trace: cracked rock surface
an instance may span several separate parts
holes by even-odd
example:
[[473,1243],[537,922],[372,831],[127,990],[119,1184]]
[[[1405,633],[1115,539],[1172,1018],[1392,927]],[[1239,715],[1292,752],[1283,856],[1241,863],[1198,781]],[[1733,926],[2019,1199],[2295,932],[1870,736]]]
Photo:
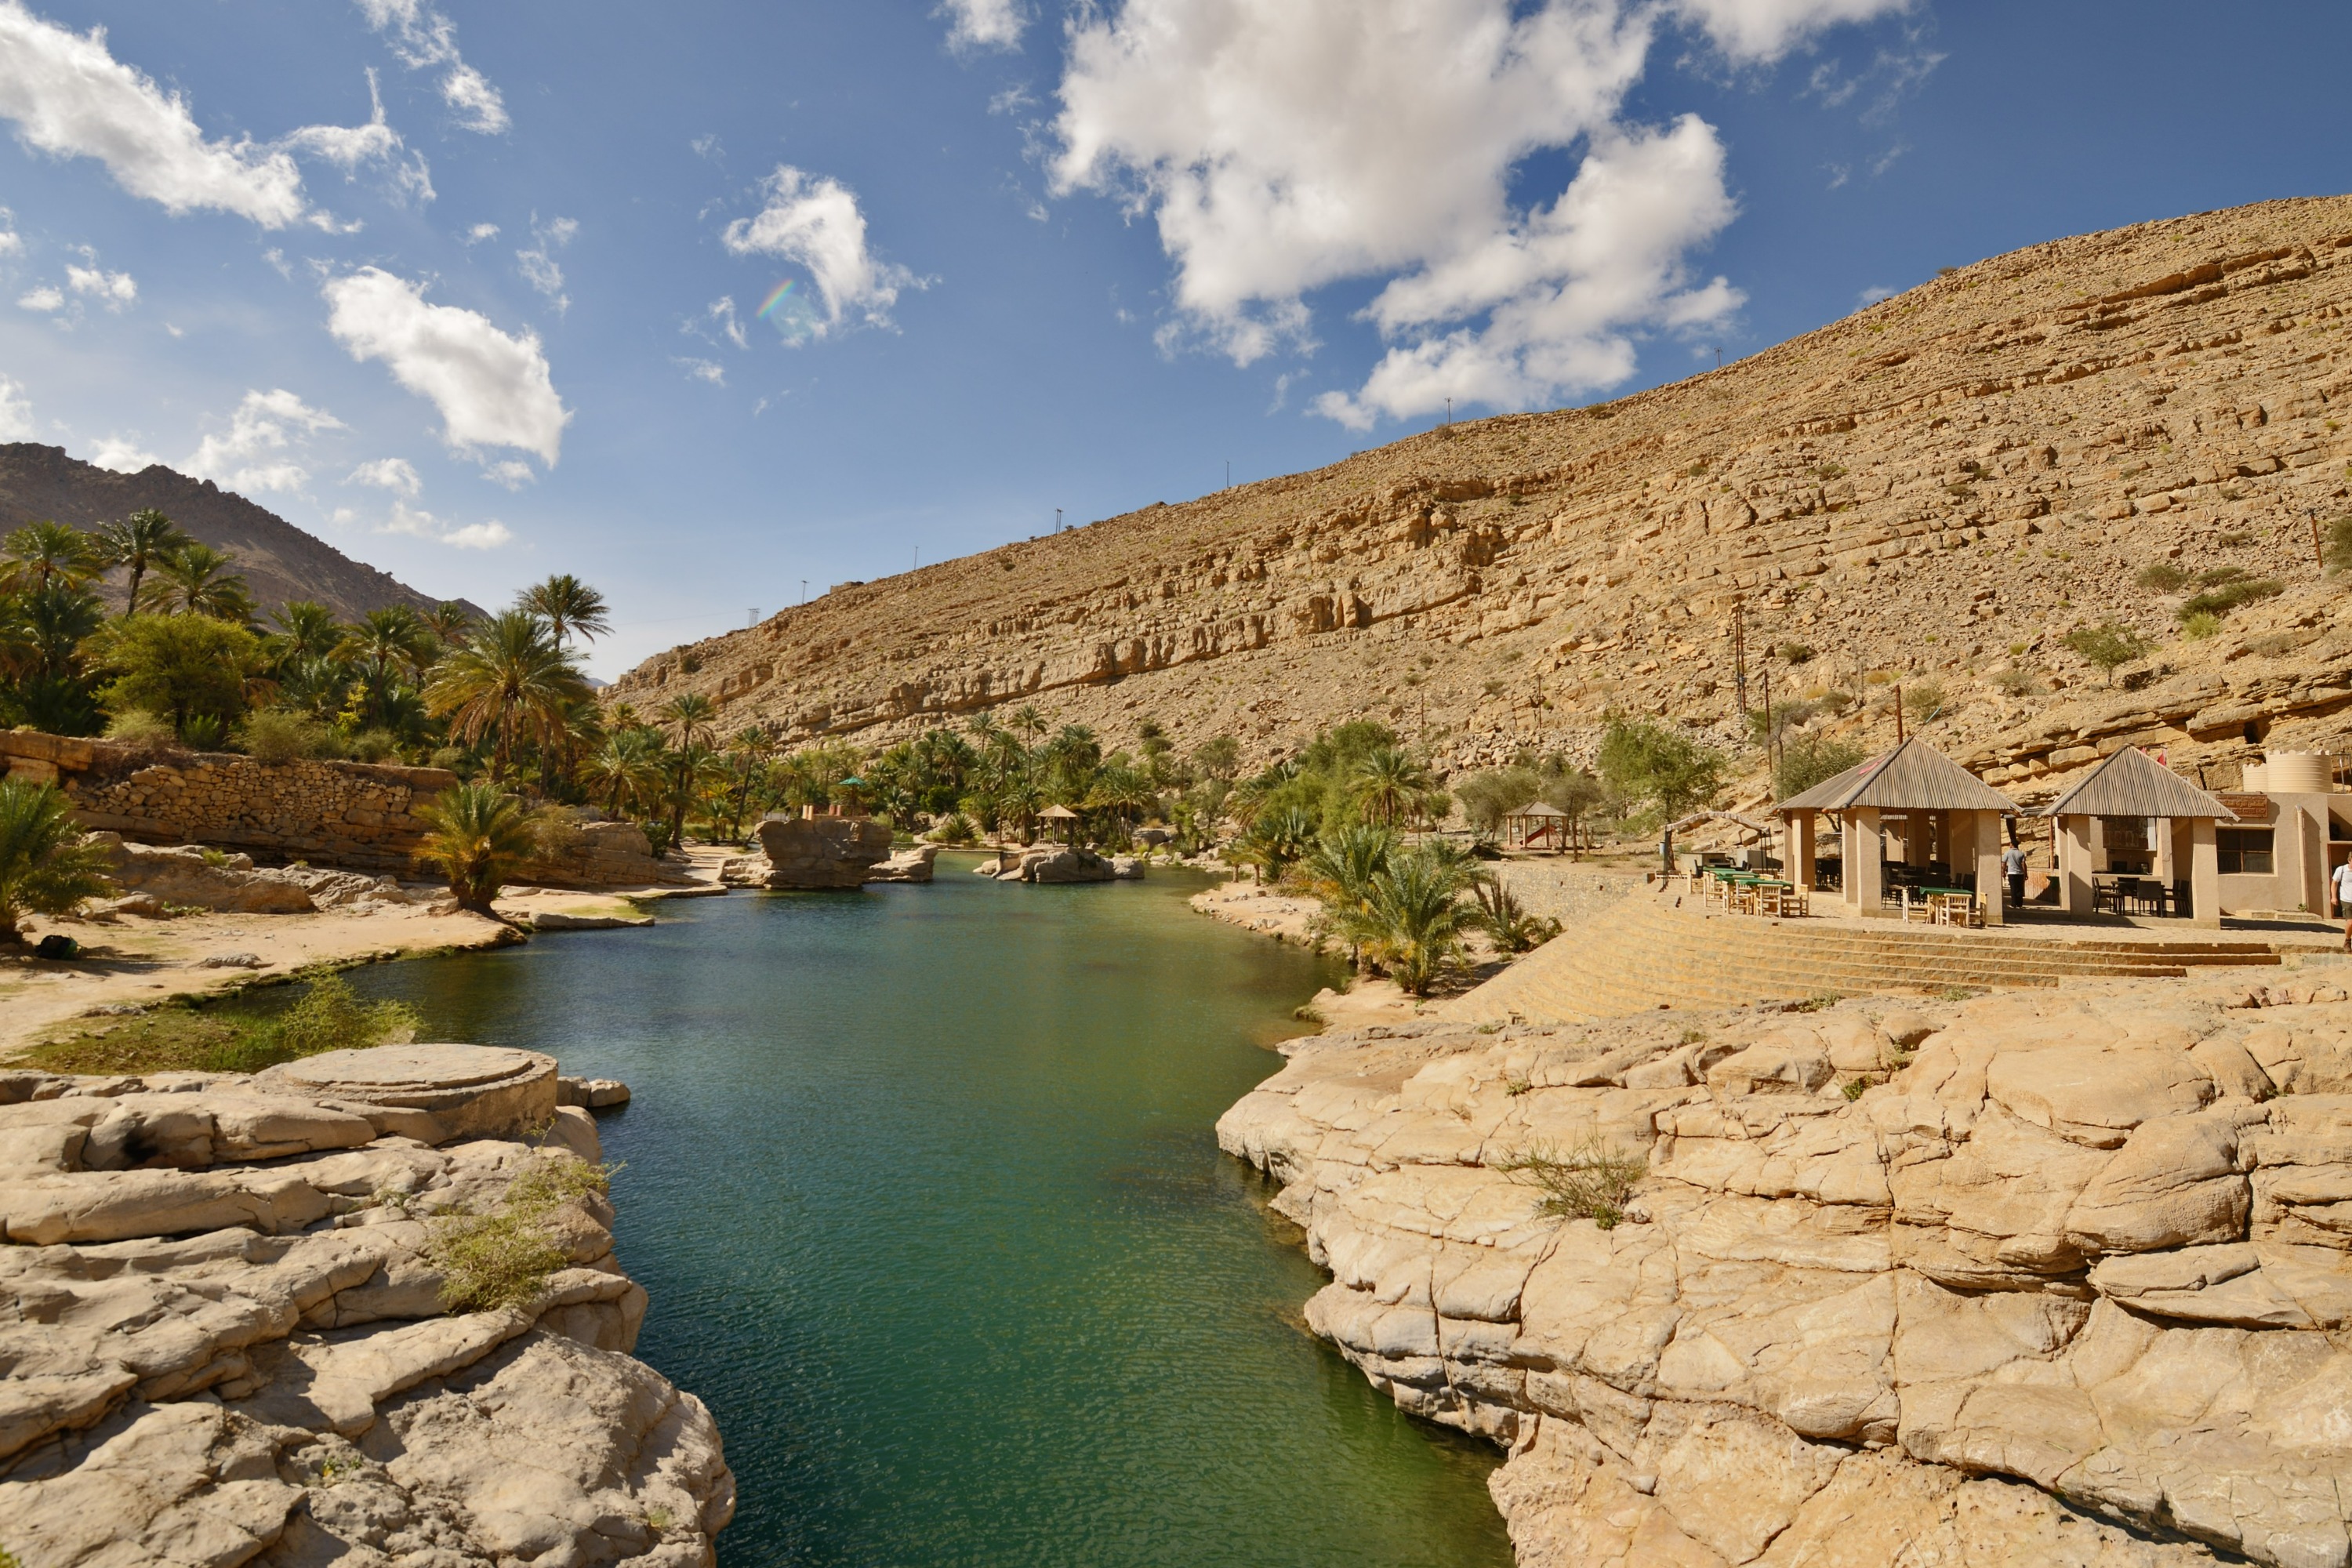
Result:
[[[1491,1482],[1523,1564],[1969,1563],[2168,1565],[2242,1558],[2287,1568],[2340,1568],[2352,1559],[2352,1005],[2334,984],[2123,982],[1947,1004],[1861,1000],[1814,1012],[1750,1010],[1549,1029],[1421,1022],[1292,1042],[1288,1065],[1220,1121],[1220,1143],[1285,1184],[1276,1202],[1333,1280],[1307,1303],[1307,1321],[1408,1410],[1500,1442],[1511,1456]],[[1546,1215],[1517,1159],[1605,1149],[1633,1156],[1644,1172],[1616,1224]]]
[[[595,1125],[585,1109],[560,1107],[555,1061],[534,1053],[453,1045],[337,1052],[260,1074],[76,1078],[18,1071],[0,1082],[0,1287],[14,1305],[0,1335],[0,1543],[29,1568],[150,1564],[484,1564],[708,1563],[735,1498],[717,1429],[704,1405],[630,1357],[647,1300],[614,1260]],[[527,1228],[538,1262],[497,1304],[452,1294],[451,1237],[487,1222]]]

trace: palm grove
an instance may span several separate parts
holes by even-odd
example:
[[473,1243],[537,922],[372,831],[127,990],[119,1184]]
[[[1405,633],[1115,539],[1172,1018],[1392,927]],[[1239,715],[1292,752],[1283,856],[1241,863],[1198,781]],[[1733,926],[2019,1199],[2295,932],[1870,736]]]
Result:
[[[424,858],[445,872],[463,902],[486,910],[500,879],[530,858],[564,806],[638,822],[660,852],[692,836],[736,841],[766,813],[855,802],[943,844],[1034,839],[1049,806],[1076,812],[1083,841],[1117,849],[1151,822],[1183,853],[1220,847],[1226,861],[1318,896],[1327,931],[1370,968],[1422,991],[1458,959],[1472,930],[1516,951],[1547,935],[1482,868],[1477,850],[1538,799],[1575,837],[1595,825],[1651,826],[1713,798],[1729,762],[1671,726],[1612,717],[1591,769],[1538,753],[1445,784],[1387,727],[1367,720],[1336,725],[1293,755],[1244,774],[1238,743],[1220,735],[1185,754],[1148,718],[1134,751],[1109,749],[1084,725],[1053,725],[1033,706],[973,717],[874,751],[838,739],[786,751],[766,727],[725,728],[710,698],[688,692],[648,710],[599,702],[580,668],[580,646],[610,629],[603,595],[570,575],[551,576],[486,617],[456,605],[377,609],[346,623],[320,603],[295,600],[262,617],[228,557],[186,538],[162,513],[143,511],[93,531],[36,521],[0,539],[0,722],[156,747],[241,751],[270,763],[309,757],[428,763],[457,773]],[[1782,744],[1783,789],[1847,763],[1842,752]],[[36,808],[21,785],[16,812],[69,837],[61,801]],[[1449,818],[1458,804],[1470,829],[1468,846],[1423,831]],[[1759,743],[1773,744],[1793,714],[1756,715]],[[119,574],[124,608],[110,615],[100,589]],[[66,876],[46,901],[56,904],[80,883]],[[0,908],[0,941],[14,928]]]

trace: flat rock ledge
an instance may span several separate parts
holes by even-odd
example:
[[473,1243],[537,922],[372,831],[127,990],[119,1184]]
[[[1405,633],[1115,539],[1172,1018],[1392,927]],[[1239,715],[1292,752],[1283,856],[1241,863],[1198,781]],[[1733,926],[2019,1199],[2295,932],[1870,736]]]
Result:
[[[647,1300],[614,1258],[609,1205],[587,1167],[601,1159],[594,1121],[560,1086],[554,1059],[536,1053],[447,1044],[335,1052],[256,1074],[85,1078],[0,1073],[0,1282],[14,1308],[0,1333],[0,1545],[27,1568],[459,1565],[708,1564],[734,1506],[734,1483],[708,1408],[630,1356]],[[455,1238],[521,1228],[541,1252],[514,1305],[449,1311]],[[600,1079],[582,1097],[618,1104],[626,1090]]]
[[[2115,983],[1948,1004],[1859,1000],[1818,1011],[1750,1009],[1553,1029],[1419,1021],[1291,1042],[1288,1065],[1221,1119],[1219,1142],[1284,1184],[1276,1204],[1333,1279],[1307,1306],[1307,1321],[1407,1410],[1496,1440],[1510,1456],[1490,1482],[1525,1568],[1905,1563],[2156,1568],[2242,1559],[2289,1568],[2344,1568],[2352,1540],[2352,1005],[2338,984],[2222,981]],[[1521,1157],[1615,1150],[1644,1172],[1615,1226],[1545,1215]]]

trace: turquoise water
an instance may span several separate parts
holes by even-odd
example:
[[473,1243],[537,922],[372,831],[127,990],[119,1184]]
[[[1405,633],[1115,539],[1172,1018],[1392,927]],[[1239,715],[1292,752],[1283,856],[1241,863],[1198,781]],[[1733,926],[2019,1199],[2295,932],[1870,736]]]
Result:
[[1495,1452],[1406,1418],[1298,1322],[1299,1305],[1323,1281],[1266,1204],[1268,1184],[1214,1148],[1213,1119],[1279,1063],[1262,1046],[1290,1032],[1289,1011],[1333,976],[1325,962],[1189,912],[1190,877],[1079,889],[1001,885],[962,873],[965,860],[927,887],[672,901],[650,930],[543,935],[523,949],[380,966],[350,977],[366,994],[412,1001],[432,1037],[541,1048],[575,1072],[625,1079],[636,1098],[603,1124],[608,1158],[627,1162],[615,1182],[621,1260],[653,1295],[639,1355],[711,1405],[743,1498],[719,1552],[726,1564],[918,1565],[1490,1568],[1510,1558],[1484,1483]]

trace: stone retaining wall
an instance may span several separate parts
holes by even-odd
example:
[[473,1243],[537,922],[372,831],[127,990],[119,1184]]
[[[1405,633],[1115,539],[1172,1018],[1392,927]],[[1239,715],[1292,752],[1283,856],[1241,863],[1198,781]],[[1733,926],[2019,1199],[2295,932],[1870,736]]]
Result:
[[[413,874],[415,854],[428,830],[419,813],[458,780],[444,769],[310,760],[268,764],[235,753],[197,753],[15,731],[0,732],[0,762],[8,776],[55,784],[68,793],[83,825],[147,844],[199,844],[245,851],[265,863],[291,861],[392,874]],[[535,882],[593,887],[635,886],[667,879],[641,831],[629,823],[581,823],[562,831],[554,858],[528,870]]]

